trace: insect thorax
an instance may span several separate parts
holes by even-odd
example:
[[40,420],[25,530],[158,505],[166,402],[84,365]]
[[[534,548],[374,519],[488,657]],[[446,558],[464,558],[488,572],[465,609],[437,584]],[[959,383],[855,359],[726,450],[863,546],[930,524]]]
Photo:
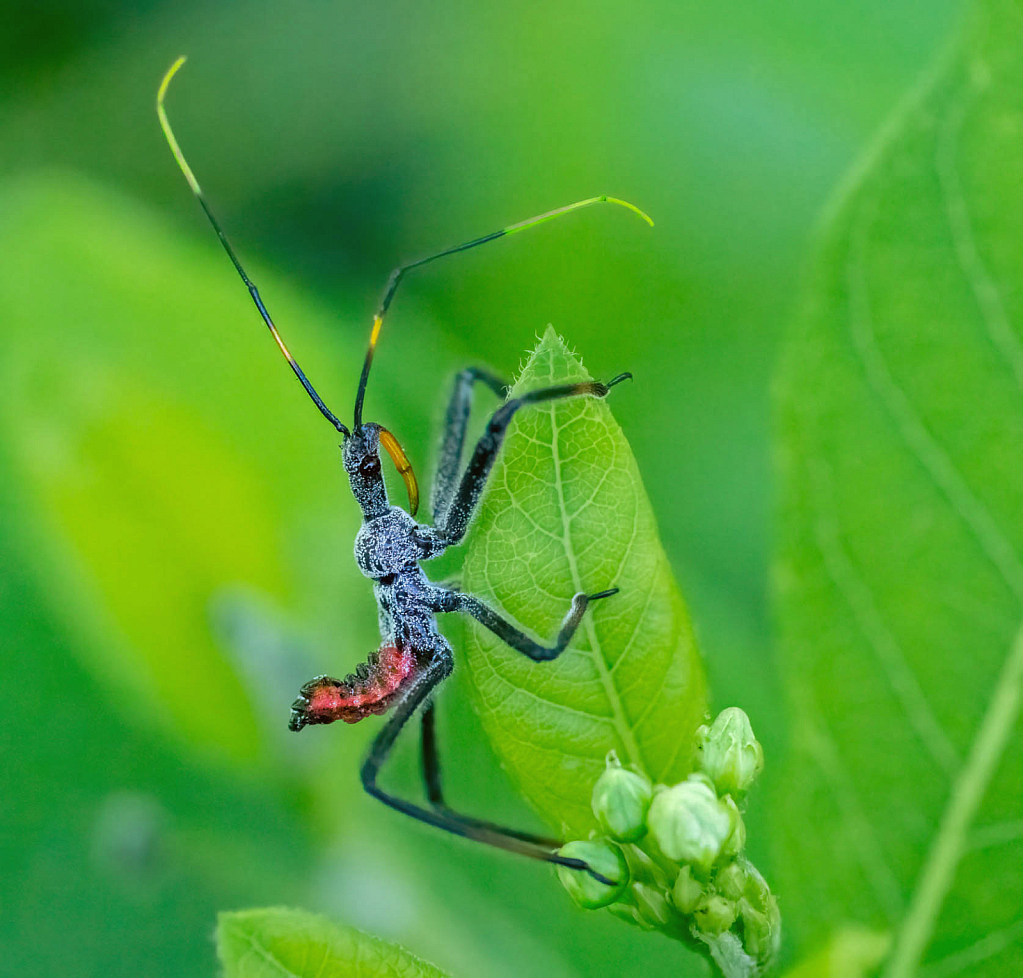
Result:
[[419,539],[419,526],[409,514],[399,507],[393,506],[383,515],[363,522],[356,537],[354,552],[358,567],[365,576],[376,580],[414,568],[424,556],[422,543]]

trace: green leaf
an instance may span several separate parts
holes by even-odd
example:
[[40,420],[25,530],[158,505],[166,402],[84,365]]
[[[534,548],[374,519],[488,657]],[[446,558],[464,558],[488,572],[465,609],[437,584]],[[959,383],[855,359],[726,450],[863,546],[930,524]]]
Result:
[[887,978],[924,974],[1002,975],[1023,973],[1019,909],[1023,896],[1023,742],[1019,727],[1023,642],[1015,638],[1023,613],[1023,338],[1023,194],[1023,17],[1017,5],[993,0],[976,7],[967,28],[883,138],[838,208],[818,262],[800,322],[790,341],[780,402],[784,496],[782,546],[777,577],[785,668],[794,712],[792,769],[779,785],[777,822],[786,846],[779,867],[787,924],[805,949],[819,945],[834,926],[848,920],[893,933]]
[[[617,585],[621,593],[592,605],[569,649],[552,663],[536,663],[505,646],[489,632],[475,625],[467,630],[466,657],[483,722],[501,758],[527,798],[543,816],[580,838],[595,825],[589,797],[611,748],[625,764],[634,764],[653,780],[674,783],[690,770],[695,730],[705,714],[705,682],[687,613],[674,581],[633,456],[605,400],[574,398],[520,411],[494,471],[467,551],[461,586],[547,641],[556,631],[576,591],[592,593]],[[550,327],[518,378],[514,392],[591,378]],[[628,385],[615,388],[612,398],[629,397]]]
[[444,978],[445,973],[418,958],[399,946],[349,927],[339,926],[322,916],[299,910],[284,908],[267,908],[221,913],[218,918],[217,950],[227,978]]
[[870,978],[884,959],[890,948],[890,936],[862,928],[851,927],[838,930],[823,949],[786,972],[783,978]]

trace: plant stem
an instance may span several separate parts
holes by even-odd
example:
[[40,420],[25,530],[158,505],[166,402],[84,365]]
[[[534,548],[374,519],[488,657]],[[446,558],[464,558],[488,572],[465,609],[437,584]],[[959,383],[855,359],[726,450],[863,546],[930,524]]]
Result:
[[715,938],[704,938],[708,951],[709,958],[724,978],[756,978],[760,970],[753,958],[746,954],[739,939],[734,933],[726,932]]

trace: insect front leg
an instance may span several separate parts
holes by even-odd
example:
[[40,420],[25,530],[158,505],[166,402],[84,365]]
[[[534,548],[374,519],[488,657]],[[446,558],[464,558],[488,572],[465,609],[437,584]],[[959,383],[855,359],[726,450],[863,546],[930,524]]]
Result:
[[464,537],[510,424],[516,412],[525,405],[585,395],[604,397],[613,386],[632,376],[624,372],[607,383],[589,382],[540,388],[509,400],[493,414],[477,444],[456,491],[442,517],[438,518],[435,530],[447,545],[457,544]]
[[554,644],[548,647],[530,637],[516,625],[501,616],[478,598],[459,592],[437,590],[435,610],[439,612],[460,612],[468,614],[486,627],[512,648],[522,653],[534,661],[549,661],[557,657],[566,649],[577,629],[590,602],[603,599],[618,593],[619,588],[612,588],[595,594],[577,593],[573,598],[568,612],[563,620]]

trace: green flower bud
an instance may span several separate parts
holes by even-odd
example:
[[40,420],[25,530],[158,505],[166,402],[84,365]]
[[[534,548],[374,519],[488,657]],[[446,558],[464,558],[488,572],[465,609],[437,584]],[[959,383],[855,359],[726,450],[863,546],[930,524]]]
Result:
[[712,778],[720,794],[730,794],[740,797],[746,792],[763,767],[764,761],[763,749],[754,736],[748,717],[744,711],[736,707],[723,709],[709,729],[701,728],[704,732],[700,744],[699,768]]
[[[717,791],[716,787],[712,779],[707,775],[699,771],[694,771],[686,778],[687,782],[704,784],[713,791],[716,795]],[[702,729],[708,729],[705,727]]]
[[577,903],[585,909],[599,909],[615,902],[624,891],[629,881],[629,870],[624,856],[619,846],[601,840],[591,841],[572,841],[561,847],[559,855],[581,859],[599,874],[614,882],[613,887],[603,883],[584,871],[558,865],[558,874],[562,884]]
[[634,882],[631,887],[631,892],[633,896],[639,916],[654,928],[661,929],[667,925],[672,917],[672,909],[664,895],[660,890],[640,882]]
[[640,927],[645,930],[653,930],[654,926],[642,916],[634,905],[623,903],[616,903],[611,905],[607,908],[610,913],[622,920]]
[[744,822],[735,802],[729,794],[719,801],[722,806],[727,812],[730,820],[731,830],[722,847],[722,856],[726,859],[733,859],[742,853],[746,842],[746,831]]
[[697,928],[704,934],[716,937],[730,928],[737,915],[737,908],[735,903],[718,894],[705,897],[695,911],[694,916]]
[[592,809],[601,827],[608,836],[622,842],[635,842],[647,833],[646,818],[653,794],[652,784],[646,777],[623,768],[612,752],[608,758],[607,767],[595,784],[592,795]]
[[649,831],[666,856],[679,863],[690,863],[706,873],[718,857],[723,845],[733,830],[733,822],[729,810],[720,804],[713,790],[700,780],[690,780],[658,792],[653,799],[648,816]]
[[747,875],[743,867],[737,862],[730,862],[718,872],[714,879],[714,884],[717,890],[725,897],[732,901],[736,901],[743,897],[747,884]]
[[774,899],[766,881],[754,865],[747,860],[742,859],[743,867],[747,875],[747,883],[744,894],[753,908],[766,913],[770,905],[770,901]]
[[701,882],[693,877],[691,867],[686,864],[679,873],[672,890],[672,901],[679,912],[686,915],[691,914],[696,908],[706,893]]
[[770,895],[765,904],[766,910],[762,912],[754,907],[749,899],[744,898],[739,901],[738,909],[743,921],[743,943],[745,951],[761,965],[766,965],[774,958],[780,945],[781,934],[780,917],[776,899]]

